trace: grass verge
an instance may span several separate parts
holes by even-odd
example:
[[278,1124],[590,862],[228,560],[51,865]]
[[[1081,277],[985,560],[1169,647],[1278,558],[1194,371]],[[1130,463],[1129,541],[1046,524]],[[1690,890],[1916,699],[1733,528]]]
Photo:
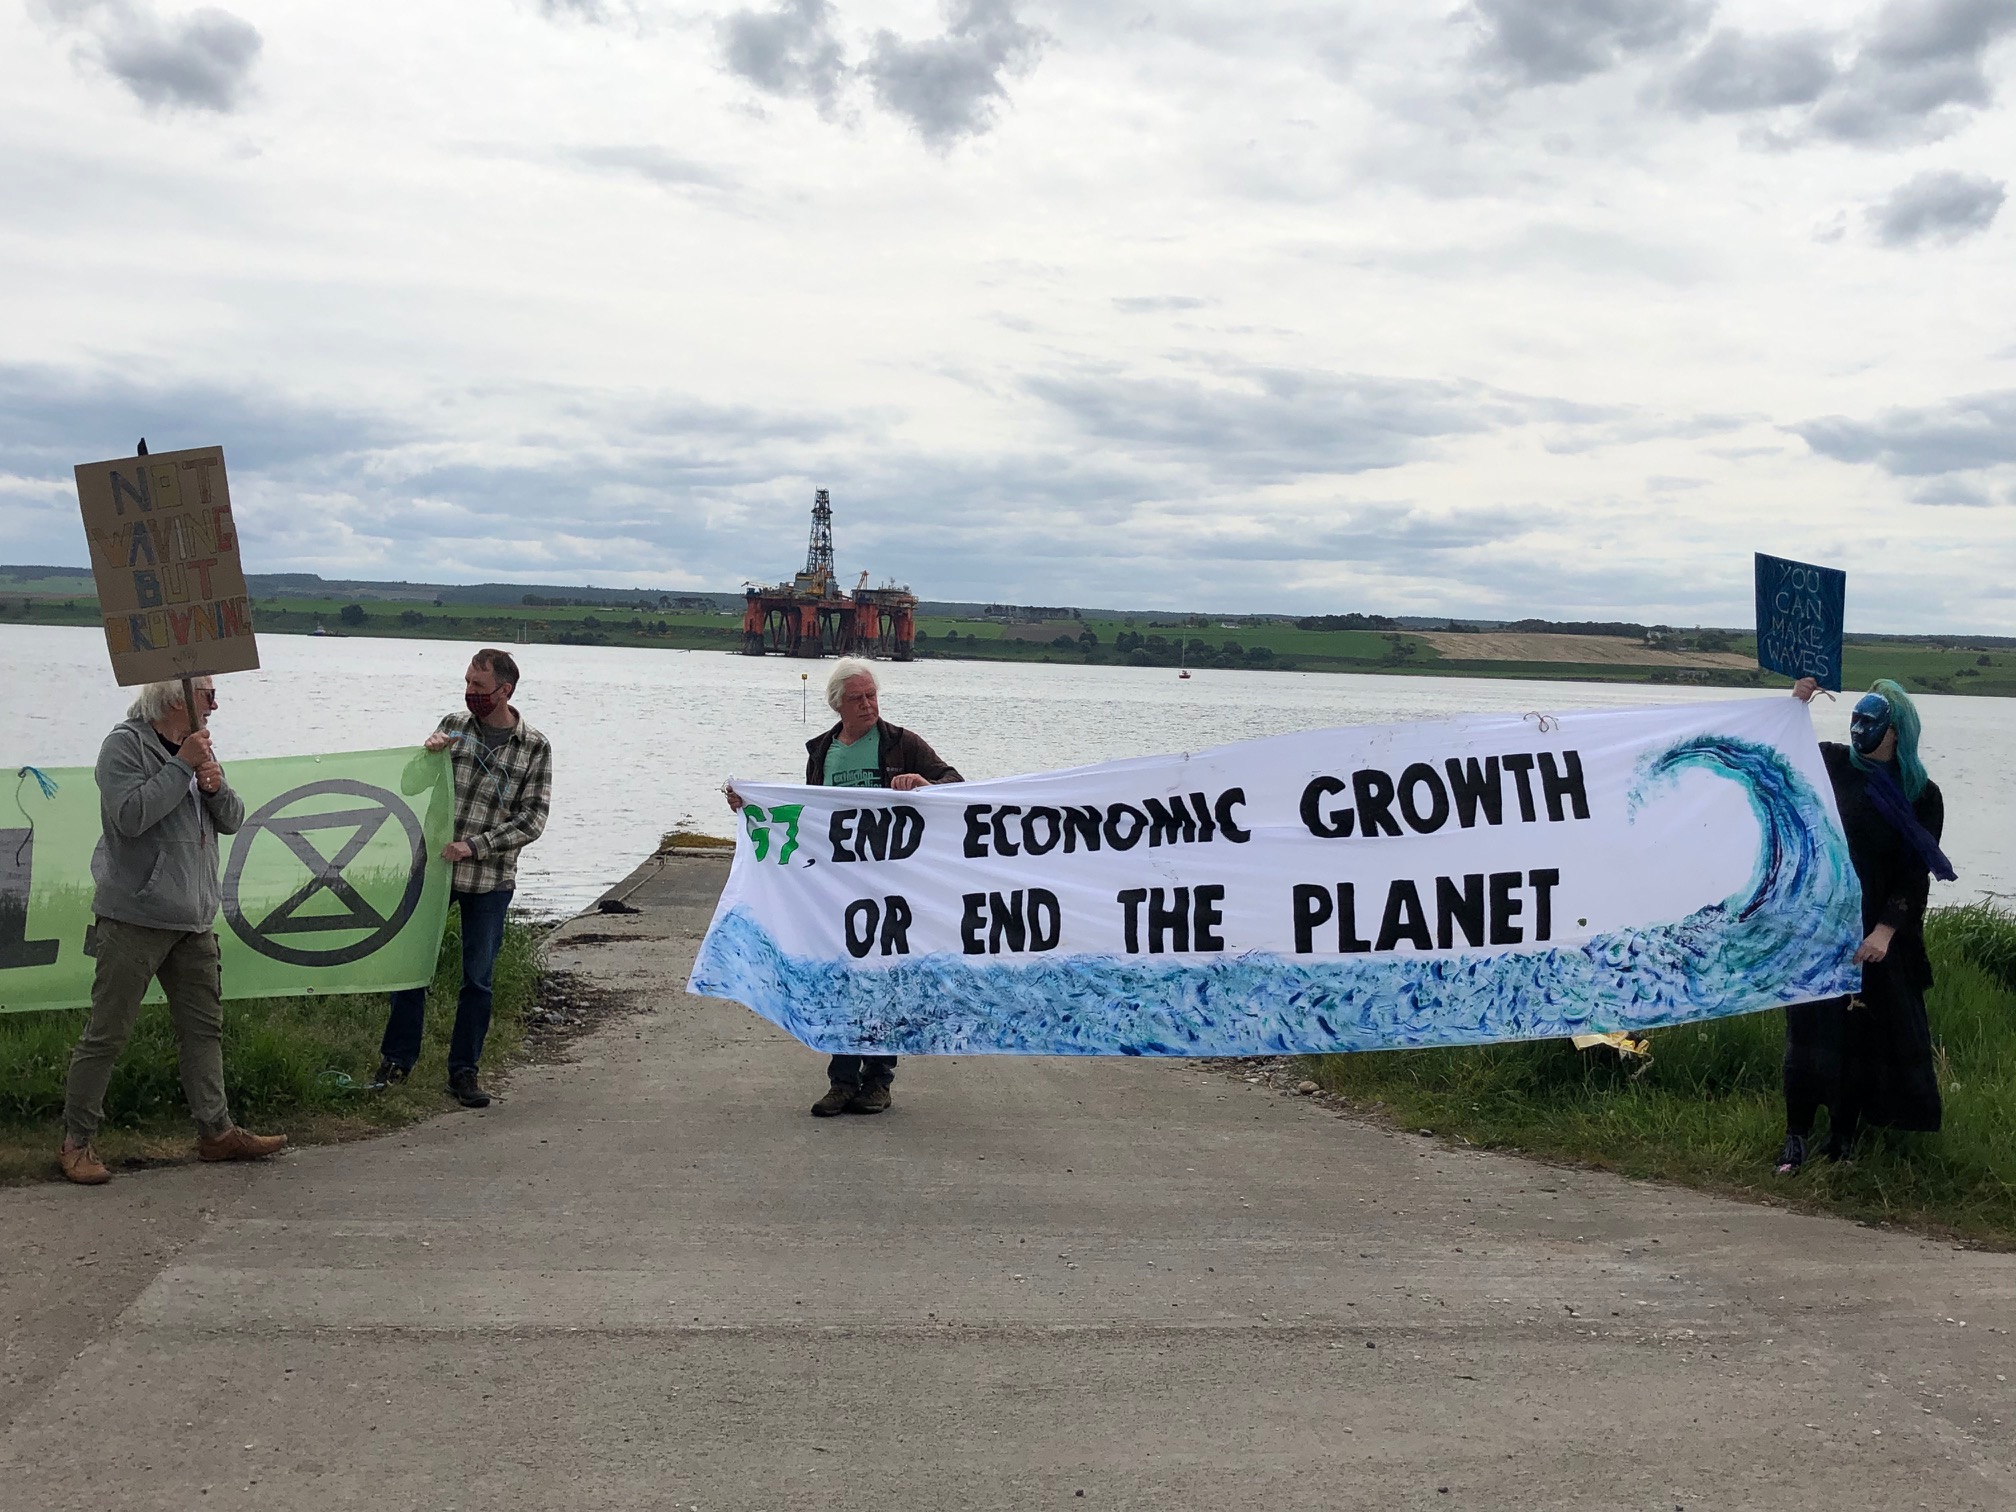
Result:
[[[286,1132],[297,1142],[327,1142],[364,1136],[420,1120],[445,1107],[445,1057],[460,980],[459,912],[451,912],[432,984],[422,1056],[408,1084],[371,1093],[360,1090],[375,1068],[388,1005],[384,994],[239,1000],[226,1003],[224,1060],[228,1095],[234,1118],[258,1132]],[[79,1011],[0,1014],[0,1183],[54,1176],[68,1058],[88,1014]],[[95,1144],[114,1170],[193,1157],[194,1134],[181,1093],[173,1034],[165,1005],[144,1008],[107,1093],[105,1123]],[[505,1066],[523,1058],[528,1015],[537,1001],[540,976],[537,942],[542,930],[513,919],[496,963],[494,1017],[484,1056],[487,1066]]]
[[1579,1052],[1559,1040],[1471,1048],[1310,1057],[1302,1064],[1319,1085],[1408,1127],[1425,1128],[1484,1147],[1511,1150],[1738,1195],[1765,1196],[1807,1209],[1919,1228],[2000,1248],[2016,1248],[2016,914],[1985,903],[1934,912],[1926,936],[1938,981],[1927,1000],[1945,1109],[1944,1129],[1934,1136],[1871,1131],[1852,1164],[1812,1161],[1798,1177],[1780,1180],[1771,1169],[1784,1130],[1780,1080],[1784,1014],[1774,1011],[1654,1031],[1651,1064],[1636,1072],[1607,1051]]

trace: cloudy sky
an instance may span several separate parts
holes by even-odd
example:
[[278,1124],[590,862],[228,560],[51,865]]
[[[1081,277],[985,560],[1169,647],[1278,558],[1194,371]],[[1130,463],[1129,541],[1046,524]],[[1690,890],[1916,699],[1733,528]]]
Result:
[[762,0],[746,9],[665,0],[374,0],[184,8],[175,0],[0,0],[0,560],[83,564],[70,465],[151,446],[225,445],[251,567],[374,577],[731,587],[798,566],[812,489],[832,490],[841,569],[903,579],[927,596],[1109,605],[1746,621],[1753,549],[1845,566],[1860,629],[2016,631],[2016,214],[2004,206],[2016,144],[2016,0],[1894,0],[1865,7],[1747,0],[1486,0],[1420,7],[1276,0]]

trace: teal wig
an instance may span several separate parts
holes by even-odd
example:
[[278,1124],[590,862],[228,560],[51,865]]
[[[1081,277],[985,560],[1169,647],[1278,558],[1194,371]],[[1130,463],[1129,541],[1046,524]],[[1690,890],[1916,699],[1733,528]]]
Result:
[[[1907,799],[1916,802],[1929,780],[1918,751],[1922,723],[1913,701],[1899,684],[1889,679],[1879,679],[1871,685],[1870,691],[1883,698],[1890,708],[1892,728],[1897,736],[1894,760],[1899,781]],[[1874,764],[1851,748],[1851,759],[1858,768],[1867,770]]]

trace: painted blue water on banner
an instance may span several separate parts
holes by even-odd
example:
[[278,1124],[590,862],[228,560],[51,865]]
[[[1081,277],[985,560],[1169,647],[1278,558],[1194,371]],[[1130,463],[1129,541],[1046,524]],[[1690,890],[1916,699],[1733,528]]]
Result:
[[1236,1056],[1458,1045],[1650,1028],[1854,992],[1861,980],[1841,942],[1860,936],[1860,895],[1839,828],[1811,784],[1776,750],[1734,737],[1704,734],[1683,740],[1641,764],[1630,796],[1633,817],[1687,770],[1702,770],[1740,784],[1759,822],[1761,841],[1751,880],[1739,893],[1678,920],[1601,934],[1573,947],[1460,957],[1360,955],[1322,961],[1259,952],[1213,961],[1165,961],[1103,956],[1013,966],[936,953],[871,971],[791,956],[740,906],[715,922],[695,966],[693,990],[741,1000],[816,1049],[830,1052],[1095,1054]]

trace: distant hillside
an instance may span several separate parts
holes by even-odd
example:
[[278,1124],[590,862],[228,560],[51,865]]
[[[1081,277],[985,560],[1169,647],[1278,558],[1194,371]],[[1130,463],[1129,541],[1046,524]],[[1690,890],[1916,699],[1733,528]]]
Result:
[[[628,607],[643,612],[740,610],[742,592],[640,587],[515,583],[439,584],[323,577],[314,573],[254,573],[246,578],[252,596],[456,606]],[[1310,630],[1431,632],[1440,636],[1500,632],[1601,637],[1645,637],[1650,626],[1622,621],[1497,620],[1462,617],[1350,613],[1323,615],[1203,613],[1191,610],[1081,607],[1074,612],[1083,621],[1115,621],[1155,628],[1278,626]],[[62,597],[91,592],[90,569],[73,566],[0,564],[0,587],[35,597]],[[1073,609],[1019,608],[1005,604],[923,599],[919,616],[944,619],[1070,617]],[[1938,644],[1960,641],[1983,647],[2016,647],[2016,638],[1955,633],[1896,635],[1857,631],[1851,641]],[[1727,635],[1748,634],[1747,630],[1729,626]]]

